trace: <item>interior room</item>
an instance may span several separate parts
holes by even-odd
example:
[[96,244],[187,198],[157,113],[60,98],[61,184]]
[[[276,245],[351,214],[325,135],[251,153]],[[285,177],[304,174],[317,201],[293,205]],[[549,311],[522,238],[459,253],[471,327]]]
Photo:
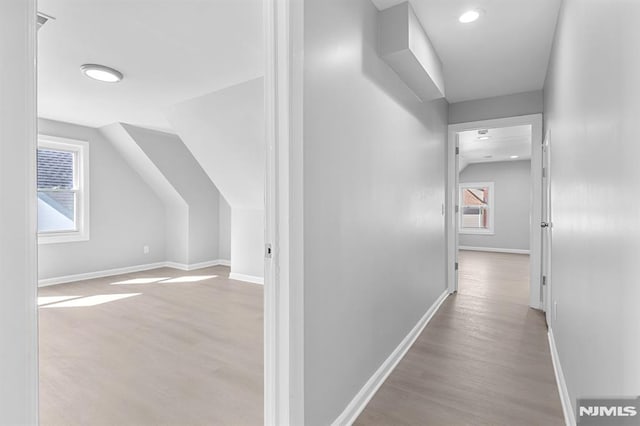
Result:
[[[531,164],[532,152],[532,132],[530,124],[510,127],[471,130],[458,133],[459,154],[458,169],[458,203],[459,207],[458,224],[458,292],[518,303],[526,306],[529,302],[531,213],[533,204]],[[508,270],[514,275],[502,277]]]
[[40,422],[47,424],[263,423],[263,281],[265,140],[264,135],[264,45],[262,4],[259,0],[134,1],[84,0],[41,0],[38,36],[38,266]]

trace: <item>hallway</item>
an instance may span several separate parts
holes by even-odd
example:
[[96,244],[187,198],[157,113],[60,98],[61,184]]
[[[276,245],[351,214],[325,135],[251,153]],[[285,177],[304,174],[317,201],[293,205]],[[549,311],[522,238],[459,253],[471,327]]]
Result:
[[357,425],[515,425],[562,425],[564,421],[549,350],[543,314],[527,307],[529,255],[460,251],[459,292],[446,300],[412,347],[375,395],[356,422]]

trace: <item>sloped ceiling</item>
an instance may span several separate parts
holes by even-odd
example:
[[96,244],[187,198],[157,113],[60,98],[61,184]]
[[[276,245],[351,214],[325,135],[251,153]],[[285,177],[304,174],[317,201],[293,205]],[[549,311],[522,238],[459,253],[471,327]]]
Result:
[[[117,122],[125,122],[154,129],[172,131],[163,111],[171,105],[263,75],[262,0],[39,0],[38,10],[56,18],[38,31],[38,104],[40,117],[97,127]],[[98,63],[118,69],[126,76],[121,83],[111,84],[92,81],[80,73],[80,66],[85,63]]]

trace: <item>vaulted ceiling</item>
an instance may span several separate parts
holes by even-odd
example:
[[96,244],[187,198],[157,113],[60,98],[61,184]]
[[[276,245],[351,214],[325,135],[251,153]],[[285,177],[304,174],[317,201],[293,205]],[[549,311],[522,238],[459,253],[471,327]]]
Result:
[[[179,102],[263,75],[263,47],[262,0],[38,0],[38,10],[56,18],[40,29],[38,34],[39,116],[97,127],[121,121],[162,130],[171,130],[165,115],[165,109]],[[124,74],[124,79],[118,84],[100,83],[88,79],[80,73],[80,66],[86,63],[97,63],[117,69]]]

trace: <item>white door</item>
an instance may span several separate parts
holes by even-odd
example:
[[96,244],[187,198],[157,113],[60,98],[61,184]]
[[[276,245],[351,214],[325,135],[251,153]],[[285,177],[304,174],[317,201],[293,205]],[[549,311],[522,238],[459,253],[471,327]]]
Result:
[[550,174],[550,132],[548,131],[545,137],[542,148],[542,214],[541,231],[542,251],[541,255],[542,265],[542,284],[541,288],[543,304],[547,325],[550,326],[552,322],[553,301],[551,282],[551,246],[552,230],[551,207]]

